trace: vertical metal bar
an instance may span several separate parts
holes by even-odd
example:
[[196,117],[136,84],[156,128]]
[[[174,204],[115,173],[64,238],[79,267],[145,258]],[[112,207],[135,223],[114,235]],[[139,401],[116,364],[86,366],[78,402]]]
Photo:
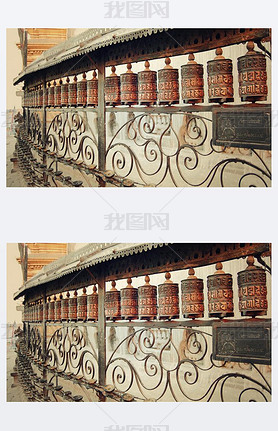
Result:
[[[98,281],[98,360],[99,380],[99,384],[103,386],[106,384],[106,324],[104,304],[105,294],[105,283],[104,278],[102,275]],[[105,401],[105,397],[100,397],[100,401]]]
[[[100,171],[105,171],[106,167],[106,118],[105,95],[104,91],[105,79],[105,62],[103,57],[98,64],[98,119],[97,117],[98,123],[98,167]],[[106,183],[101,179],[99,179],[99,187],[105,187]]]
[[[45,290],[44,289],[43,296],[43,319],[42,323],[43,327],[43,333],[42,348],[43,360],[45,363],[46,359],[47,339],[47,328],[44,310],[45,310],[45,305],[47,301],[47,298]],[[43,391],[44,399],[47,400],[48,398],[48,390],[44,387]],[[47,380],[47,371],[44,367],[43,370],[43,379]]]
[[[42,134],[42,144],[44,148],[46,145],[46,110],[45,101],[45,97],[43,97],[43,115]],[[47,156],[44,154],[43,153],[42,162],[43,164],[47,164]],[[45,171],[43,174],[43,180],[45,184],[47,181],[47,175]],[[46,89],[46,81],[44,77],[43,82],[43,90],[45,93]]]

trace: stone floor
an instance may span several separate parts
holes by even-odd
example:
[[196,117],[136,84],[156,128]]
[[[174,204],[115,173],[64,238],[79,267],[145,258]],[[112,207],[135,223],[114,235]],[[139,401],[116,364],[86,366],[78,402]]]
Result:
[[14,379],[11,375],[11,374],[14,370],[16,356],[15,349],[15,341],[16,340],[12,339],[7,341],[7,371],[6,384],[7,398],[7,402],[26,402],[28,401],[22,388],[19,384],[17,386],[13,386]]
[[13,164],[10,160],[11,156],[12,157],[15,150],[15,146],[16,140],[12,132],[8,129],[7,128],[6,141],[6,186],[9,187],[27,187],[26,181],[25,180],[20,170],[16,171],[17,172],[12,172],[13,168]]

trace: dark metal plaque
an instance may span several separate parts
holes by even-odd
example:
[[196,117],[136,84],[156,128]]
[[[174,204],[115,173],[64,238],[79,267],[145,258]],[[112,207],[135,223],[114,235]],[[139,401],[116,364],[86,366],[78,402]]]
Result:
[[259,105],[251,108],[247,107],[239,108],[221,107],[223,108],[213,108],[213,144],[216,145],[230,147],[251,148],[269,150],[271,149],[271,111],[269,107],[259,106]]
[[254,363],[271,365],[271,326],[270,321],[259,321],[259,319],[249,320],[251,321],[237,322],[214,322],[212,327],[213,341],[213,359],[218,360],[222,360],[236,362]]

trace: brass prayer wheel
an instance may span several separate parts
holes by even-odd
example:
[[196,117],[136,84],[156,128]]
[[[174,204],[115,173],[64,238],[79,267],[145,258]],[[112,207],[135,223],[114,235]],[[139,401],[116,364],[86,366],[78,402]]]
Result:
[[55,306],[54,299],[52,302],[50,296],[48,300],[49,301],[48,314],[48,320],[50,321],[54,321],[55,317]]
[[232,316],[234,315],[233,310],[233,290],[232,286],[233,284],[232,275],[226,273],[222,270],[223,266],[220,262],[215,265],[216,270],[214,274],[207,277],[208,297],[208,301],[209,317],[218,317],[220,318]]
[[46,108],[48,105],[48,90],[47,85],[43,90],[43,104]]
[[87,317],[87,300],[86,289],[84,286],[82,295],[77,297],[77,320],[81,320],[85,321]]
[[41,108],[43,105],[43,90],[42,86],[40,86],[39,91],[39,107]]
[[191,104],[200,103],[204,103],[204,90],[203,69],[203,65],[196,62],[194,54],[190,53],[188,57],[189,62],[181,67],[181,76],[182,96],[183,102]]
[[171,274],[168,272],[166,272],[165,277],[165,283],[158,285],[158,315],[160,319],[170,319],[179,318],[179,296],[178,283],[173,283],[170,278]]
[[50,107],[54,107],[54,86],[51,86],[51,84],[49,81],[48,86],[48,106]]
[[106,77],[105,80],[105,100],[107,105],[113,105],[111,106],[119,105],[121,102],[120,89],[120,78],[115,72],[117,67],[113,66],[112,65],[111,70],[112,71],[111,75]]
[[132,72],[131,67],[132,69],[132,67],[131,63],[127,63],[127,72],[120,75],[121,85],[121,103],[124,105],[133,105],[138,103],[138,75]]
[[267,297],[266,274],[264,269],[260,267],[254,265],[254,256],[248,256],[247,261],[248,267],[244,270],[239,272],[237,279],[238,280],[239,308],[242,316],[259,316],[267,314],[267,306],[268,308]]
[[69,298],[69,320],[77,321],[77,292],[75,289],[74,294],[74,296]]
[[267,83],[266,60],[264,55],[254,50],[254,42],[250,40],[247,44],[247,54],[238,58],[237,65],[238,69],[239,91],[239,96],[241,97],[241,101],[247,102],[264,101],[267,99],[268,90]]
[[97,288],[94,284],[93,288],[93,292],[92,294],[87,296],[87,320],[91,320],[96,321],[98,320],[98,299]]
[[61,105],[61,89],[62,81],[60,78],[59,83],[59,85],[56,85],[56,81],[54,81],[54,106],[56,107],[60,107]]
[[112,286],[111,290],[105,293],[105,315],[108,320],[116,320],[121,318],[121,308],[120,291],[117,290],[115,286],[116,286],[116,282],[112,280]]
[[68,76],[66,79],[66,83],[62,84],[61,85],[61,105],[64,106],[68,106],[68,86],[70,81]]
[[87,81],[87,105],[90,106],[97,106],[98,104],[98,80],[96,77],[97,75],[95,69],[93,72],[93,77],[92,79]]
[[126,288],[121,289],[120,293],[121,295],[121,315],[123,319],[131,320],[132,319],[137,319],[138,317],[138,290],[132,286],[132,279],[128,277],[127,282],[128,283],[126,287]]
[[81,81],[77,82],[77,105],[80,106],[86,106],[87,100],[87,86],[86,73],[83,73],[82,78],[83,78]]
[[146,61],[144,70],[138,73],[138,99],[140,104],[150,105],[156,103],[157,99],[157,72],[149,69],[150,65],[149,61]]
[[181,293],[182,309],[182,313],[185,318],[200,318],[204,316],[204,303],[203,284],[203,280],[196,277],[195,272],[192,267],[188,272],[188,278],[181,281]]
[[209,103],[219,103],[232,102],[234,101],[233,94],[233,67],[231,59],[226,59],[222,54],[222,49],[217,47],[216,51],[216,56],[214,60],[208,61],[207,65],[208,79],[208,91]]
[[165,62],[166,66],[162,69],[158,71],[158,101],[160,105],[166,105],[175,104],[179,103],[179,80],[178,69],[175,69],[170,65],[171,61],[169,57],[166,57]]
[[70,293],[68,292],[67,291],[66,298],[61,299],[61,320],[68,320],[69,318],[69,301]]
[[41,323],[43,320],[43,304],[41,300],[39,303],[38,309],[39,307],[39,312],[38,319]]
[[46,321],[50,320],[48,318],[48,303],[47,301],[43,304],[44,320]]
[[138,309],[139,319],[147,319],[145,320],[154,319],[157,315],[157,287],[153,285],[150,285],[150,277],[145,275],[145,284],[139,287],[138,288]]
[[55,321],[60,321],[61,319],[61,302],[63,297],[62,294],[60,294],[55,303]]
[[68,84],[68,105],[71,106],[76,107],[77,103],[77,79],[76,75],[75,75],[72,82]]

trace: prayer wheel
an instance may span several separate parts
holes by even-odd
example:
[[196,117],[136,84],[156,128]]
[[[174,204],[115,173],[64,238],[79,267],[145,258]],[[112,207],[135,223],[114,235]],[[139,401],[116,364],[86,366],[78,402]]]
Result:
[[254,42],[250,40],[247,44],[247,54],[238,58],[237,66],[238,68],[239,92],[239,96],[241,97],[241,101],[245,102],[249,102],[264,101],[267,99],[268,90],[267,83],[266,60],[264,55],[254,50]]
[[120,75],[121,85],[121,103],[124,105],[133,105],[138,103],[138,75],[132,72],[131,67],[132,69],[132,67],[131,63],[127,63],[127,72]]
[[61,105],[61,89],[62,81],[60,78],[59,83],[59,85],[56,85],[56,81],[54,81],[54,106],[56,107],[60,107]]
[[106,77],[105,80],[105,100],[107,105],[110,105],[115,106],[120,104],[121,102],[120,87],[120,76],[118,76],[115,72],[117,67],[113,66],[112,65],[111,70],[112,71],[111,75]]
[[39,106],[40,108],[43,107],[43,90],[42,86],[40,86],[39,91]]
[[60,294],[55,303],[55,321],[61,321],[61,302],[63,298],[62,294]]
[[96,77],[97,75],[95,69],[93,72],[93,77],[92,79],[87,81],[87,105],[90,106],[97,106],[98,104],[98,80]]
[[35,92],[35,107],[38,107],[39,105],[39,87],[36,87]]
[[165,277],[165,283],[158,285],[158,315],[160,319],[170,319],[179,318],[179,296],[178,283],[173,283],[170,278],[171,274],[168,272],[166,272]]
[[38,317],[38,321],[41,322],[43,321],[43,305],[42,301],[39,301],[38,312],[39,312]]
[[232,60],[226,59],[222,54],[222,49],[217,47],[216,51],[216,56],[214,60],[208,61],[207,65],[208,79],[208,91],[209,103],[219,103],[232,102],[234,101],[233,94],[233,69]]
[[127,282],[128,283],[126,287],[126,288],[121,289],[120,293],[121,295],[121,315],[123,319],[131,320],[132,319],[137,319],[138,317],[138,290],[132,286],[132,279],[128,277]]
[[67,291],[66,298],[61,299],[61,320],[63,321],[67,321],[69,318],[69,301],[70,293],[68,292]]
[[48,300],[49,301],[48,316],[48,320],[50,321],[54,321],[55,317],[55,304],[54,299],[52,302],[50,296]]
[[47,84],[43,90],[43,103],[44,107],[47,107],[48,105],[48,89]]
[[153,285],[150,285],[150,277],[145,275],[145,284],[139,287],[138,288],[138,309],[139,319],[147,319],[145,320],[154,319],[157,315],[157,287]]
[[203,65],[197,63],[195,60],[194,54],[190,53],[188,57],[189,62],[181,67],[181,76],[182,96],[183,102],[189,104],[204,103],[204,90],[203,69]]
[[49,81],[48,86],[48,106],[50,107],[54,107],[54,84],[52,87],[50,82]]
[[68,84],[68,105],[74,107],[76,107],[77,103],[77,79],[76,75],[75,75],[72,82]]
[[61,106],[68,106],[68,86],[70,81],[68,76],[66,79],[66,83],[62,84],[61,85]]
[[69,298],[69,320],[76,321],[77,319],[77,292],[75,289],[74,294],[74,296]]
[[93,292],[92,294],[87,296],[87,320],[97,321],[98,319],[98,299],[97,288],[94,284],[93,288]]
[[260,267],[254,265],[254,256],[248,256],[247,261],[248,267],[244,270],[239,272],[237,279],[238,280],[239,308],[242,316],[259,316],[267,314],[267,306],[268,308],[267,297],[266,274],[264,269]]
[[140,105],[151,105],[156,103],[157,99],[157,72],[149,69],[150,65],[149,61],[146,61],[144,70],[138,73],[138,99]]
[[44,320],[46,321],[50,320],[48,318],[48,303],[47,301],[43,304]]
[[83,73],[82,78],[82,80],[77,83],[77,105],[85,107],[87,103],[87,86],[86,73]]
[[232,316],[234,315],[233,310],[233,284],[232,275],[226,273],[222,270],[223,266],[220,262],[215,265],[216,270],[214,274],[207,277],[208,301],[209,317],[217,317],[222,318]]
[[85,321],[87,317],[87,300],[86,289],[84,286],[82,295],[78,296],[77,299],[77,320],[80,320]]
[[175,104],[179,103],[179,80],[178,69],[174,68],[170,65],[171,61],[169,57],[166,57],[165,62],[166,66],[162,69],[158,71],[158,101],[160,105],[168,105]]
[[108,320],[116,320],[121,318],[121,308],[120,291],[117,290],[115,286],[116,286],[116,282],[112,280],[112,286],[111,290],[105,293],[105,315]]
[[181,293],[182,309],[182,313],[185,318],[200,318],[204,316],[204,303],[203,284],[203,280],[196,277],[195,272],[192,267],[188,272],[188,278],[181,281]]

